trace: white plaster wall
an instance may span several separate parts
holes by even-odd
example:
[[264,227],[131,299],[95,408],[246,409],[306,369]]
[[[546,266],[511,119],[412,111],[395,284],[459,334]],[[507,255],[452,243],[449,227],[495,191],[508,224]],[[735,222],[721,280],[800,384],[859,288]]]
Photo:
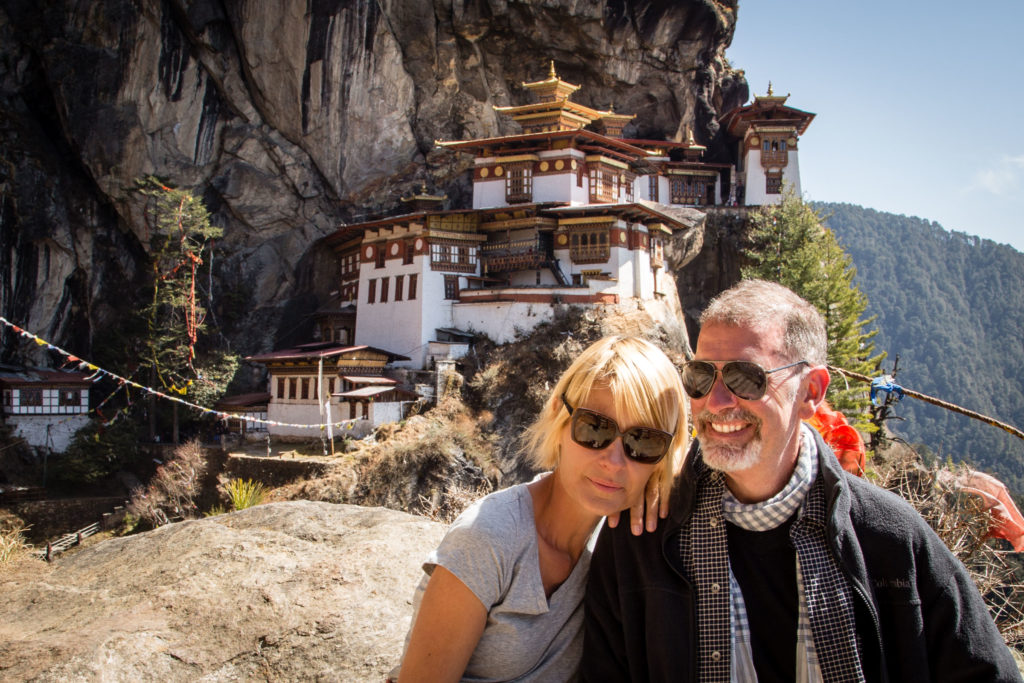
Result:
[[500,302],[487,304],[456,304],[453,308],[457,328],[485,334],[497,343],[502,344],[513,340],[517,329],[525,332],[533,329],[538,323],[552,319],[553,306],[548,304],[509,302]]
[[[429,270],[429,255],[417,255],[412,264],[404,265],[397,259],[389,261],[384,269],[375,269],[372,264],[365,264],[360,270],[360,294],[354,344],[372,346],[410,357],[410,361],[396,362],[395,366],[422,367],[426,356],[426,343],[433,335],[434,328],[441,325],[432,324],[432,318],[436,316],[436,311],[431,310],[437,300],[433,291],[435,284],[431,282],[437,274]],[[377,278],[375,303],[367,304],[368,279]],[[409,275],[416,273],[417,277],[416,300],[408,300]],[[402,301],[395,301],[395,275],[404,275],[402,290]],[[381,280],[384,276],[389,278],[388,302],[381,303]],[[441,279],[441,298],[443,298],[443,277]]]
[[535,175],[533,179],[533,202],[549,202],[553,201],[564,202],[576,188],[576,172],[568,172],[556,174]]
[[13,433],[16,438],[22,438],[32,446],[41,447],[50,447],[56,453],[62,453],[68,448],[76,432],[89,423],[89,416],[82,414],[65,416],[41,415],[7,415],[7,422],[13,426]]
[[768,199],[765,189],[765,174],[760,162],[761,156],[760,148],[747,151],[745,166],[745,205],[757,206],[774,203]]
[[[315,425],[307,428],[268,424],[268,431],[273,436],[280,436],[310,438],[319,438],[320,434],[319,425],[321,420],[318,406],[316,402],[280,402],[274,397],[268,405],[267,419],[273,422],[280,422],[301,425]],[[332,420],[338,419],[335,414],[337,406],[332,406]]]
[[[788,162],[783,171],[783,193],[791,189],[795,192],[798,197],[802,195],[800,180],[799,164],[797,151],[791,148],[788,152]],[[781,203],[782,196],[778,195],[778,202]]]
[[498,207],[507,205],[505,191],[505,180],[503,176],[496,180],[489,179],[483,180],[475,180],[473,191],[473,209]]

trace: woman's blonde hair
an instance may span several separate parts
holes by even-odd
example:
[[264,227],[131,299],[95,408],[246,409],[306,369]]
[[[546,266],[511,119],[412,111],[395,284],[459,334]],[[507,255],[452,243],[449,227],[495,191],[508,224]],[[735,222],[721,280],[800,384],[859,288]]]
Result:
[[573,408],[581,406],[595,387],[611,391],[620,426],[639,425],[653,427],[674,434],[669,450],[656,467],[662,496],[667,495],[675,475],[681,467],[688,441],[687,407],[679,372],[663,351],[650,342],[637,337],[611,336],[598,340],[582,352],[560,378],[537,419],[526,432],[525,447],[537,468],[548,470],[556,468],[560,457],[559,446],[563,429],[569,424],[570,416],[562,401],[562,394]]

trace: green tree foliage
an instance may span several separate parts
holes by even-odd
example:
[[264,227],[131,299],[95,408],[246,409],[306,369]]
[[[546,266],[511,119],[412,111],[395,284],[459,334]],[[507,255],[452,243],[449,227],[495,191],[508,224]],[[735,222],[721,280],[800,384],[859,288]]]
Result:
[[233,377],[238,366],[238,356],[213,346],[205,336],[207,311],[203,303],[211,295],[202,285],[208,281],[213,240],[223,235],[221,229],[211,225],[209,214],[200,200],[187,191],[169,187],[154,177],[148,177],[138,183],[137,191],[144,199],[146,225],[150,234],[151,273],[150,278],[151,295],[142,312],[146,327],[144,338],[140,340],[142,361],[139,376],[143,382],[155,381],[169,393],[187,397],[193,402],[208,406],[216,400]]
[[[874,354],[874,330],[869,328],[875,318],[863,316],[869,301],[854,282],[856,272],[851,257],[845,253],[832,232],[823,226],[820,215],[792,191],[784,193],[782,204],[763,207],[751,215],[751,245],[745,253],[751,264],[742,270],[743,277],[771,280],[787,286],[817,307],[825,317],[828,340],[828,361],[830,365],[868,375],[872,375],[884,356]],[[867,386],[846,383],[842,376],[834,376],[826,397],[834,408],[844,413],[854,426],[863,431],[870,431],[870,404]]]
[[[878,346],[887,351],[889,360],[899,359],[897,382],[906,387],[962,406],[1021,428],[1024,422],[1024,255],[1011,247],[958,232],[950,232],[935,223],[918,218],[885,213],[849,204],[814,204],[828,226],[835,232],[859,270],[855,282],[870,298],[868,312],[877,316]],[[927,443],[941,461],[951,456],[996,474],[1020,497],[1024,494],[1024,442],[998,428],[908,397],[893,410],[902,419],[888,423],[892,430],[911,443]]]

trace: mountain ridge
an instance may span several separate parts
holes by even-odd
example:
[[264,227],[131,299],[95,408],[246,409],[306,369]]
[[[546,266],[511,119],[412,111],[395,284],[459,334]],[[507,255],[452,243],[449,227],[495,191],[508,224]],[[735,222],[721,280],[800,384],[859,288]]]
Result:
[[[856,282],[869,299],[867,315],[877,315],[875,347],[889,354],[882,368],[890,372],[898,355],[899,362],[896,380],[899,384],[1016,426],[1024,425],[1024,309],[1024,255],[1011,246],[961,232],[945,230],[940,224],[916,217],[888,213],[851,204],[816,202],[812,205],[851,256],[858,272]],[[1024,442],[1000,429],[913,399],[905,399],[894,411],[900,420],[888,423],[892,431],[909,441],[924,443],[937,457],[969,462],[999,475],[1018,496],[1024,495]]]

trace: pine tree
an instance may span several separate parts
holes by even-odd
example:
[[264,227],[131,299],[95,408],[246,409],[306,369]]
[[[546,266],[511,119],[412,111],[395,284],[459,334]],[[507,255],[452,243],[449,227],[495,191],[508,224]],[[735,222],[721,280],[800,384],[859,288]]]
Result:
[[[856,270],[831,231],[824,227],[820,216],[792,191],[786,191],[780,205],[763,207],[751,215],[751,246],[744,252],[751,265],[742,270],[743,278],[761,278],[785,285],[817,307],[825,317],[828,343],[828,364],[867,375],[874,373],[885,354],[874,354],[873,338],[877,331],[868,328],[875,319],[862,317],[869,301],[854,283]],[[833,407],[846,415],[851,424],[861,431],[871,432],[868,387],[848,384],[843,376],[834,373],[826,398]]]
[[[220,350],[200,348],[207,312],[202,303],[202,283],[208,271],[211,242],[223,234],[221,229],[211,225],[208,212],[200,200],[187,191],[169,187],[154,177],[147,177],[138,183],[137,191],[145,198],[144,206],[146,225],[150,232],[151,282],[151,298],[142,311],[148,333],[142,341],[142,370],[148,373],[147,382],[160,385],[169,393],[207,402],[219,395],[233,376],[238,364],[237,356]],[[177,403],[175,407],[174,441],[177,441]],[[156,410],[151,410],[151,433],[155,428],[153,417]]]

